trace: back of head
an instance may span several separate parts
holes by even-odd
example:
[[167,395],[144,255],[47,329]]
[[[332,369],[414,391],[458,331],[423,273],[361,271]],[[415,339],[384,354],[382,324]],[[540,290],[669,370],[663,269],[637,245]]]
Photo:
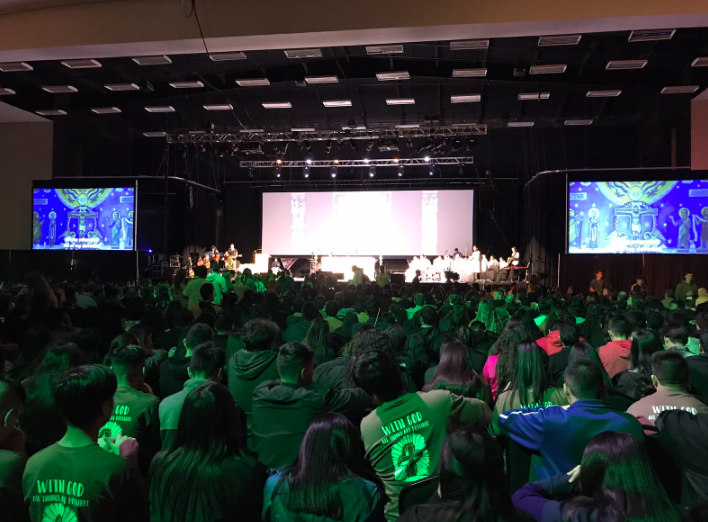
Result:
[[5,377],[0,377],[0,448],[11,434],[18,422],[19,410],[26,400],[26,394],[24,388],[18,381]]
[[414,302],[416,306],[423,306],[425,300],[425,296],[421,293],[417,293],[414,297]]
[[135,325],[128,330],[128,333],[134,335],[138,340],[138,344],[143,347],[147,348],[146,343],[151,335],[153,333],[149,327],[141,325]]
[[224,368],[226,360],[226,352],[215,343],[211,341],[199,345],[193,350],[189,365],[189,371],[192,378],[214,379],[218,376],[220,371]]
[[139,373],[142,377],[147,354],[145,349],[138,345],[128,345],[119,347],[111,351],[108,356],[110,361],[110,366],[118,376],[126,376],[129,378],[136,377]]
[[379,349],[361,354],[357,357],[352,368],[352,378],[355,384],[366,392],[371,397],[376,396],[381,403],[396,399],[403,393],[404,389],[399,368],[393,360],[385,353]]
[[101,365],[87,365],[71,369],[57,380],[53,387],[53,393],[55,404],[68,424],[82,429],[86,429],[101,422],[107,421],[112,412],[104,407],[106,403],[112,401],[117,385],[116,374],[110,369]]
[[546,371],[542,354],[542,350],[535,341],[526,340],[520,344],[517,351],[516,370],[511,377],[511,389],[517,393],[521,401],[524,406],[534,403],[540,403],[543,395],[547,388]]
[[449,434],[443,443],[440,455],[440,493],[443,500],[461,492],[464,496],[464,503],[461,516],[455,520],[481,521],[514,520],[514,514],[506,489],[503,467],[503,456],[498,444],[487,433],[484,429],[476,427],[463,427]]
[[311,321],[317,318],[322,316],[319,311],[313,302],[305,302],[302,307],[302,316],[305,321]]
[[326,303],[325,308],[325,312],[328,317],[336,317],[338,313],[341,308],[339,303],[336,301],[330,301]]
[[433,307],[427,306],[420,311],[420,316],[422,321],[425,325],[434,326],[437,324],[438,319],[438,315],[436,311]]
[[214,321],[214,327],[217,332],[228,332],[233,328],[234,318],[232,314],[228,312],[223,311],[216,314]]
[[608,331],[613,335],[615,339],[626,339],[630,337],[632,330],[631,326],[629,322],[623,315],[617,315],[610,320],[608,327]]
[[641,373],[645,373],[648,379],[649,374],[647,373],[650,369],[650,360],[652,355],[656,352],[665,350],[663,345],[652,330],[641,329],[633,333],[632,338],[632,344],[630,352],[631,366],[634,369],[638,369]]
[[314,361],[314,351],[308,346],[304,344],[295,342],[291,342],[282,345],[279,349],[276,364],[281,379],[291,381],[297,381],[299,380],[306,365]]
[[213,284],[209,283],[204,283],[200,288],[200,296],[203,301],[211,302],[214,297],[214,288]]
[[35,384],[39,384],[39,381],[53,378],[63,373],[71,368],[78,366],[82,363],[82,355],[78,346],[73,343],[56,343],[49,348],[35,373],[37,380]]
[[185,337],[184,343],[187,350],[192,350],[197,346],[213,339],[214,330],[209,325],[201,323],[197,323],[190,328]]
[[647,328],[658,331],[662,328],[664,321],[663,315],[657,312],[653,311],[646,314],[647,319]]
[[684,356],[675,351],[667,350],[669,351],[658,351],[651,356],[651,363],[652,373],[662,386],[678,386],[685,388],[689,383],[689,368]]
[[573,395],[578,399],[600,399],[604,390],[604,378],[601,365],[594,361],[586,359],[574,361],[568,365],[564,373],[565,384]]
[[274,342],[278,336],[280,332],[278,325],[273,321],[265,319],[253,319],[245,323],[242,334],[243,343],[245,351],[269,351],[273,349]]
[[194,273],[196,278],[199,278],[204,279],[207,277],[208,271],[206,266],[197,266],[195,267],[194,268]]
[[564,347],[571,347],[576,344],[579,340],[580,336],[578,327],[574,324],[568,323],[562,323],[559,329],[559,333],[561,342]]
[[470,329],[473,331],[478,332],[484,332],[486,329],[485,325],[483,322],[474,320],[470,325]]
[[663,334],[671,343],[679,345],[684,346],[688,343],[689,332],[686,327],[678,323],[669,323],[664,330]]

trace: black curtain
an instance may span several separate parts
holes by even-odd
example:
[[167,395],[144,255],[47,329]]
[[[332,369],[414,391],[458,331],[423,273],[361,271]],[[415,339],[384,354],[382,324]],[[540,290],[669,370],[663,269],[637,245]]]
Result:
[[512,246],[519,248],[520,230],[520,222],[522,206],[522,195],[521,186],[520,182],[500,182],[474,187],[475,193],[475,242],[483,254],[499,257],[508,257]]
[[251,188],[245,185],[230,185],[225,188],[224,207],[224,231],[223,244],[227,247],[232,242],[243,256],[242,262],[252,262],[254,251],[260,249],[262,245],[262,196],[263,190],[259,188]]

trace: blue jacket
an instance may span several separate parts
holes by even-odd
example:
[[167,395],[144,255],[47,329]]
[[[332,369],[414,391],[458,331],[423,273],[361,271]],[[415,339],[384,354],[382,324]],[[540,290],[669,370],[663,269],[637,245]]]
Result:
[[554,406],[509,411],[499,416],[500,432],[522,446],[540,453],[543,462],[536,462],[531,475],[540,478],[548,478],[567,472],[580,463],[585,448],[589,440],[599,433],[606,431],[612,431],[629,434],[640,440],[644,439],[642,427],[635,417],[627,413],[609,408],[599,400],[578,400],[568,407]]

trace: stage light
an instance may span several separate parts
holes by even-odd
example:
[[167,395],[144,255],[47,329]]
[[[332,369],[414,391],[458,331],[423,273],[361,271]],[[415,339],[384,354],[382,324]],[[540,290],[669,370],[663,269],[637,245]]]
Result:
[[339,141],[337,141],[337,149],[341,150],[343,143],[341,140]]
[[429,171],[429,175],[432,176],[434,175],[434,166],[430,166]]
[[464,164],[460,164],[459,167],[459,173],[460,175],[464,175]]
[[409,138],[406,142],[406,145],[408,148],[412,148],[413,146],[413,140]]
[[372,178],[375,176],[376,172],[376,167],[374,166],[370,166],[369,169],[369,177]]
[[401,177],[403,176],[404,172],[404,166],[402,165],[401,164],[398,168],[398,176]]
[[458,138],[457,138],[453,140],[452,149],[454,151],[459,151],[462,147],[463,146],[462,142],[463,141]]
[[297,146],[298,150],[303,150],[304,146],[305,145],[301,142],[297,142]]
[[282,163],[282,159],[276,159],[276,164],[281,165]]
[[365,164],[369,164],[370,163],[370,159],[366,158],[363,160]]
[[332,178],[336,178],[337,174],[337,167],[333,166],[330,169],[330,173]]
[[467,150],[472,150],[476,148],[477,144],[476,139],[472,138],[467,138],[466,142],[466,146]]
[[425,156],[424,159],[424,161],[428,162],[430,161],[430,157],[429,156]]
[[276,177],[279,178],[281,177],[281,167],[276,167],[275,169]]
[[303,174],[305,178],[309,178],[310,171],[310,167],[309,166],[305,166],[304,168],[303,166]]
[[396,165],[397,164],[399,163],[399,159],[398,158],[394,158],[393,161]]
[[339,164],[339,160],[338,159],[334,159],[333,162],[333,163],[338,165]]
[[303,142],[308,154],[311,154],[312,152],[312,147],[308,139]]
[[312,163],[312,159],[309,159],[309,158],[305,160],[308,165],[311,165]]

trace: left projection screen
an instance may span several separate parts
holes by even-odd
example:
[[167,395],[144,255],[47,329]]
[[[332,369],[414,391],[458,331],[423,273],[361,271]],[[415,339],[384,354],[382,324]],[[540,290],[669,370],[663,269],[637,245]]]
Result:
[[398,191],[292,192],[263,193],[262,249],[272,255],[342,255],[401,256],[451,254],[455,248],[471,251],[473,239],[473,190],[404,190]]
[[135,187],[113,187],[111,188],[33,188],[32,248],[39,250],[133,250],[135,245],[135,212],[136,192]]

